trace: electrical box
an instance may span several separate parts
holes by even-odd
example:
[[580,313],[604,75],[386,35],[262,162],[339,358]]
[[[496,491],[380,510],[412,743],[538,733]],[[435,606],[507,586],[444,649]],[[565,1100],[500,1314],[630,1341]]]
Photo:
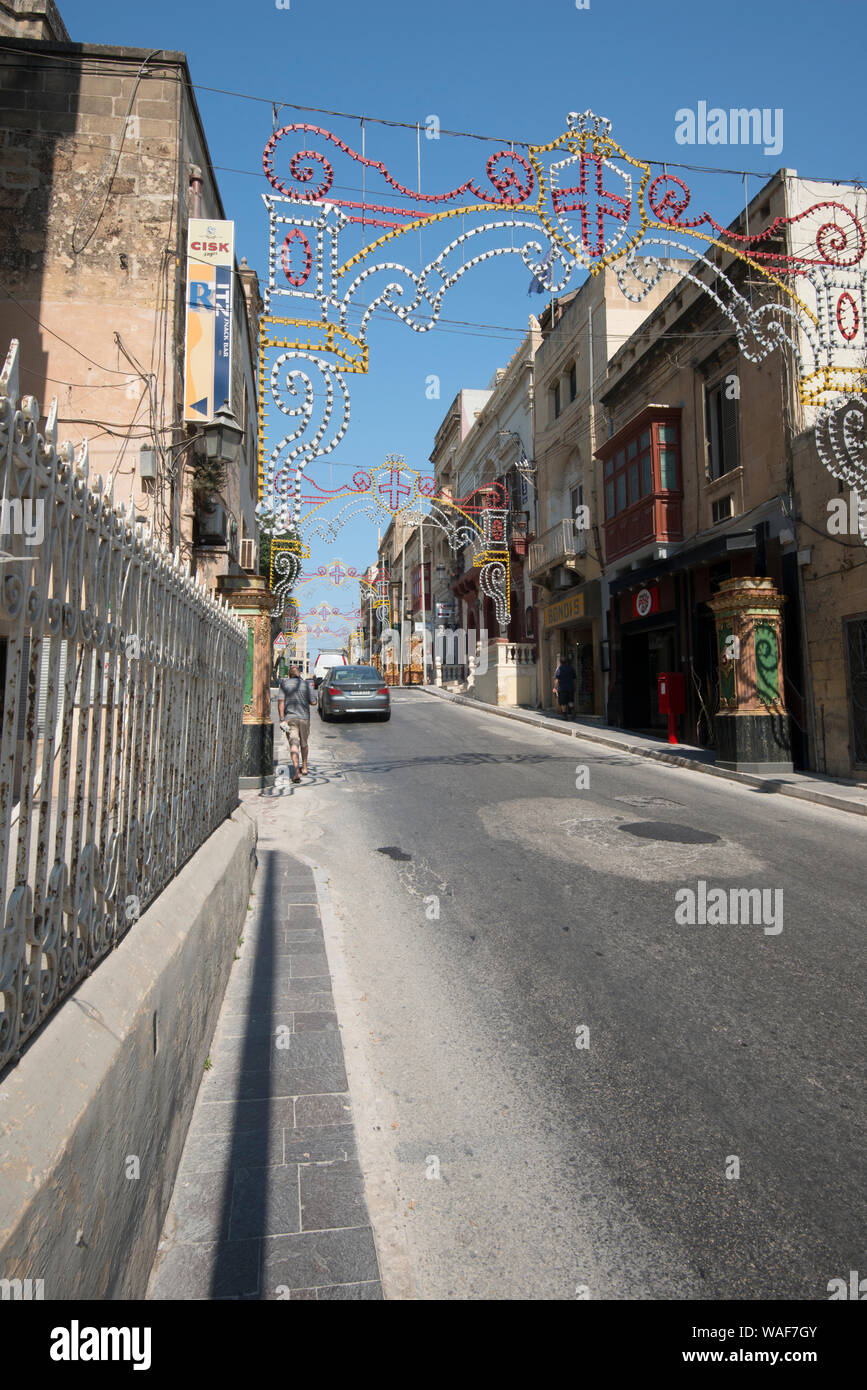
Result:
[[676,716],[684,715],[686,711],[685,678],[684,673],[670,672],[663,672],[658,675],[658,685],[659,713]]
[[155,481],[157,477],[157,469],[156,450],[148,448],[142,448],[140,451],[140,476],[142,480],[150,480]]
[[224,546],[227,540],[228,522],[226,511],[222,504],[218,502],[213,504],[199,507],[195,513],[195,544],[209,546]]

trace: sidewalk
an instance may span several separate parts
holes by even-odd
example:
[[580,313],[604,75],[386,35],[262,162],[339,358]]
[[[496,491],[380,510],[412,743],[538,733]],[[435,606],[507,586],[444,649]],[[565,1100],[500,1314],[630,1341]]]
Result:
[[314,875],[308,867],[284,851],[278,825],[259,816],[259,864],[251,907],[244,927],[193,1116],[147,1295],[158,1300],[369,1300],[382,1298],[377,1257],[365,1199]]
[[716,767],[714,751],[684,744],[670,745],[665,741],[608,726],[579,718],[567,721],[552,714],[512,707],[495,706],[427,684],[422,689],[428,694],[496,716],[507,718],[555,733],[617,749],[623,752],[741,783],[762,791],[791,797],[855,814],[867,816],[867,784],[845,782],[817,774],[787,773],[782,775],[741,773]]

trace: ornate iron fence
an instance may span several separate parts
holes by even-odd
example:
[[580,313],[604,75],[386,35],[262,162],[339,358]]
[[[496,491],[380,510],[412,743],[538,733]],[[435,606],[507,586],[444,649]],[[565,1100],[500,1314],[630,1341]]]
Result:
[[18,343],[13,341],[0,380],[0,472],[3,534],[0,538],[0,662],[4,675],[0,753],[0,887],[4,893],[0,947],[0,1069],[11,1060],[52,1011],[116,944],[170,879],[237,804],[247,633],[222,600],[213,598],[128,510],[112,505],[111,484],[89,476],[86,443],[76,459],[72,444],[58,446],[55,401],[39,434],[39,407],[32,397],[18,398]]

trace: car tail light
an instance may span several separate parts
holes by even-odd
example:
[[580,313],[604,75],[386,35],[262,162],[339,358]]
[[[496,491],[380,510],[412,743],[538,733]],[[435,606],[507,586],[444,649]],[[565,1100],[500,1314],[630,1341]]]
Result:
[[382,686],[384,687],[379,688],[377,692],[378,694],[383,695],[383,694],[388,695],[389,693],[389,688],[386,686]]
[[341,693],[340,688],[335,686],[329,686],[327,689],[327,693],[332,695],[336,695]]

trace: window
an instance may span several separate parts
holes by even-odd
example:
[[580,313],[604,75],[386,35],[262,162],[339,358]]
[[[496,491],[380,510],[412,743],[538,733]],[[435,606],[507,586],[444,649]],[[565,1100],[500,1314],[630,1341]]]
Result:
[[657,422],[647,426],[625,441],[624,446],[604,462],[606,521],[657,491],[679,491],[678,428],[677,423]]
[[552,392],[553,408],[553,415],[555,419],[558,418],[561,412],[561,398],[560,383],[558,382],[554,387]]
[[577,393],[577,366],[574,362],[569,369],[569,399],[571,403],[576,399]]
[[[421,595],[422,575],[420,566],[416,565],[413,570],[412,587],[413,607],[418,608],[421,604]],[[431,598],[430,573],[430,563],[425,561],[424,570],[424,586],[425,608],[429,607]]]
[[658,424],[657,429],[659,445],[660,475],[660,485],[662,489],[673,490],[677,488],[676,437],[676,426],[668,424]]
[[739,465],[738,432],[738,401],[728,387],[728,377],[706,390],[706,404],[708,471],[711,479],[718,479]]
[[712,516],[713,524],[716,524],[733,515],[733,498],[731,494],[713,501],[712,506]]

